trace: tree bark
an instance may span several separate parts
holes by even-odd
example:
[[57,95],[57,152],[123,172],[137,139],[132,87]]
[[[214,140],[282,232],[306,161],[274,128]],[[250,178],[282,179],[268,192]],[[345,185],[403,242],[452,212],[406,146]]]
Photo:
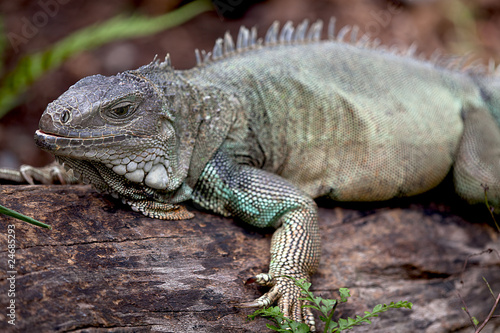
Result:
[[[245,279],[267,270],[271,232],[248,228],[239,222],[192,208],[196,215],[195,219],[180,221],[164,221],[145,217],[114,200],[95,192],[88,186],[0,186],[0,204],[51,225],[51,231],[0,215],[0,266],[3,272],[0,281],[0,331],[33,332],[104,332],[108,331],[135,332],[157,331],[166,332],[264,332],[267,320],[246,321],[252,310],[239,308],[237,304],[259,297],[266,288],[244,285]],[[496,295],[500,292],[500,251],[499,234],[485,222],[491,217],[475,208],[463,208],[463,203],[450,207],[429,202],[435,198],[403,200],[388,204],[353,204],[330,208],[330,202],[319,209],[322,240],[322,257],[319,271],[313,277],[313,290],[318,297],[335,298],[339,287],[349,287],[352,296],[348,303],[339,305],[335,318],[357,315],[372,309],[376,304],[404,300],[414,303],[413,310],[392,310],[373,320],[373,324],[358,328],[353,332],[473,332],[458,293],[463,297],[471,314],[481,321],[490,311],[494,300],[482,278],[486,278]],[[8,225],[14,225],[16,250],[14,268],[8,268]],[[8,323],[9,301],[15,300],[15,326]],[[500,320],[495,318],[482,332],[499,332]],[[12,282],[7,271],[15,271],[15,297],[8,297]],[[489,248],[496,251],[468,258]]]

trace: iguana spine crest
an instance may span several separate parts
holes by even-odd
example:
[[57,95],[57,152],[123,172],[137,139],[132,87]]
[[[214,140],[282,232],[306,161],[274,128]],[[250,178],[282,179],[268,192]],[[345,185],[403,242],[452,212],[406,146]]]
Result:
[[[276,20],[267,31],[264,39],[257,37],[257,27],[247,28],[241,25],[235,44],[230,33],[226,32],[223,38],[217,39],[212,50],[208,52],[204,50],[195,49],[197,67],[201,67],[212,62],[230,57],[230,56],[268,46],[320,42],[323,28],[323,20],[318,20],[309,26],[309,20],[305,19],[295,29],[291,21],[287,21],[280,31],[279,27],[280,23]],[[437,49],[430,57],[426,57],[424,53],[417,54],[418,45],[414,43],[407,47],[392,46],[388,47],[382,45],[379,38],[372,38],[366,33],[357,38],[360,30],[357,25],[347,25],[343,27],[336,34],[336,19],[332,17],[329,22],[327,29],[327,41],[334,41],[349,44],[357,47],[374,49],[391,53],[402,56],[414,58],[423,61],[429,61],[437,66],[451,70],[456,70],[478,74],[500,75],[500,64],[496,64],[494,59],[490,59],[487,67],[481,64],[469,54],[461,56],[445,56]],[[345,40],[350,32],[349,40]],[[170,65],[170,58],[167,63]]]

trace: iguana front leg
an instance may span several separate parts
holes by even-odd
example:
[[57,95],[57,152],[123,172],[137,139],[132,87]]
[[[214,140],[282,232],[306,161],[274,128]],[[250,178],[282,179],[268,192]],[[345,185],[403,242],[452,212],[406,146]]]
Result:
[[300,300],[301,294],[300,290],[288,276],[298,279],[308,279],[318,266],[320,254],[320,241],[317,223],[317,207],[312,199],[282,178],[274,174],[245,165],[235,164],[224,152],[220,151],[207,165],[193,191],[193,200],[206,208],[226,216],[233,216],[255,226],[277,228],[272,238],[270,267],[268,274],[259,274],[253,279],[258,283],[272,287],[267,293],[253,302],[243,304],[243,306],[266,306],[276,301],[284,314],[293,320],[304,322],[314,329],[314,319],[309,308],[302,308],[304,301]]
[[18,183],[27,183],[33,185],[37,182],[48,185],[57,183],[58,182],[62,184],[74,184],[78,182],[78,179],[72,173],[65,170],[61,165],[56,162],[54,162],[43,167],[34,167],[27,165],[22,165],[19,170],[9,169],[0,169],[0,181],[3,180]]

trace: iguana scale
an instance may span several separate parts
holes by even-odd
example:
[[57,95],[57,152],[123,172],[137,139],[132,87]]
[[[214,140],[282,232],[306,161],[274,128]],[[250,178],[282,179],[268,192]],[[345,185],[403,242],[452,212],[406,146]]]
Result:
[[118,198],[147,216],[164,219],[185,219],[193,216],[178,203],[190,199],[213,212],[238,218],[254,226],[276,228],[272,241],[269,272],[258,275],[252,280],[271,287],[270,291],[245,306],[265,306],[277,301],[282,311],[289,317],[306,323],[314,329],[314,320],[308,308],[301,308],[300,291],[286,276],[308,279],[318,266],[320,255],[320,240],[317,222],[317,208],[313,198],[324,196],[340,201],[374,201],[418,194],[433,188],[452,171],[457,192],[470,203],[481,202],[485,196],[481,184],[489,185],[488,195],[494,207],[500,208],[500,79],[498,75],[484,75],[445,67],[373,46],[370,41],[351,34],[354,43],[343,42],[344,29],[335,36],[333,20],[328,29],[329,40],[321,40],[322,22],[318,21],[311,26],[305,21],[295,28],[288,22],[280,31],[276,22],[268,31],[264,39],[257,39],[256,29],[241,28],[235,45],[229,34],[217,41],[211,53],[197,53],[198,66],[188,70],[174,70],[168,59],[108,77],[97,75],[82,79],[46,108],[35,136],[37,145],[53,154],[85,182]]

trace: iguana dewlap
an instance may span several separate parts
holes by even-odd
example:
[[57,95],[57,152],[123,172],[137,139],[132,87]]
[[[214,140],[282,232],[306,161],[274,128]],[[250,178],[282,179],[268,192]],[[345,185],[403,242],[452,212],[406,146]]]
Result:
[[280,32],[276,23],[270,28],[264,40],[257,39],[255,30],[241,29],[235,46],[229,34],[217,41],[211,54],[198,54],[198,65],[190,70],[174,70],[167,59],[109,77],[97,75],[82,79],[46,108],[35,136],[37,144],[54,155],[84,181],[123,200],[133,208],[151,217],[167,219],[189,218],[193,215],[177,204],[189,199],[216,213],[236,217],[255,226],[277,228],[272,240],[270,272],[256,276],[256,282],[272,287],[269,292],[247,306],[267,305],[277,300],[284,314],[314,327],[314,320],[308,308],[301,308],[300,291],[287,276],[308,279],[318,266],[320,247],[315,197],[327,196],[340,201],[382,200],[421,193],[439,184],[452,171],[457,192],[471,203],[483,201],[482,183],[489,186],[488,196],[494,206],[500,208],[500,77],[451,69],[372,46],[369,42],[345,43],[333,35],[333,21],[328,29],[330,40],[320,41],[321,21],[309,27],[306,21],[294,29],[289,22]]

